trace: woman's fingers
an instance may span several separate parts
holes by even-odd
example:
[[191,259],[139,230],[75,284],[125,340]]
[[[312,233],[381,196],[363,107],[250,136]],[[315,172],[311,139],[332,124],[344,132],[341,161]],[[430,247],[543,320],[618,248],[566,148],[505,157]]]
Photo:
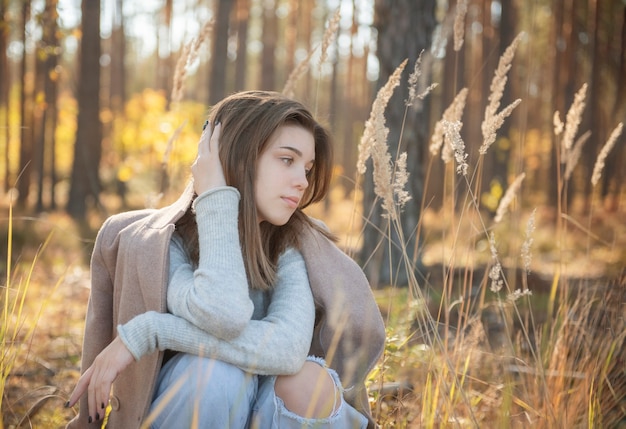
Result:
[[88,387],[93,373],[93,367],[89,367],[81,376],[71,395],[69,400],[67,403],[67,407],[71,407],[75,405],[83,394],[84,394]]
[[199,141],[198,148],[198,159],[210,150],[209,146],[212,133],[212,125],[208,120],[204,127]]
[[85,392],[87,392],[88,418],[89,422],[97,421],[103,418],[105,413],[105,406],[109,400],[112,384],[117,377],[134,359],[132,355],[118,336],[114,341],[101,352],[96,358],[93,363],[80,378],[68,402],[67,406],[73,406]]
[[226,181],[224,175],[219,155],[219,142],[221,135],[221,123],[213,126],[210,122],[201,135],[198,150],[198,156],[193,164],[191,168],[194,179],[194,190],[198,196],[211,189],[226,185]]
[[[219,151],[218,152],[219,144],[219,140],[221,133],[221,123],[218,123],[215,127],[211,136],[209,147],[209,150],[216,155],[218,155]],[[218,160],[219,162],[219,157]]]

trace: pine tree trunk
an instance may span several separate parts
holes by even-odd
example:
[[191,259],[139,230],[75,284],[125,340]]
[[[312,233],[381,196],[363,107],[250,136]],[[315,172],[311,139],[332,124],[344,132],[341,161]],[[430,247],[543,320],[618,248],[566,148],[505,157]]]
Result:
[[275,53],[278,35],[276,11],[274,0],[263,1],[264,6],[263,15],[263,28],[262,39],[263,47],[261,59],[261,76],[260,89],[267,90],[274,90],[276,85],[275,80],[276,76],[275,71]]
[[100,63],[100,0],[82,1],[82,37],[80,53],[80,79],[78,85],[78,120],[70,187],[69,198],[67,208],[68,213],[76,219],[84,219],[87,212],[88,198],[93,205],[98,203],[100,184],[98,173],[102,147],[102,126],[99,115]]
[[[370,162],[364,185],[363,211],[366,216],[372,211],[369,221],[373,224],[365,228],[361,259],[365,261],[373,257],[365,267],[366,274],[374,286],[391,284],[400,285],[408,285],[408,271],[419,269],[418,239],[414,236],[420,216],[420,207],[423,185],[423,168],[424,150],[428,145],[428,98],[420,109],[409,108],[405,122],[405,101],[408,97],[407,77],[413,70],[415,62],[422,50],[428,52],[432,42],[432,35],[436,24],[435,15],[436,0],[425,0],[416,4],[413,0],[377,0],[375,4],[375,25],[378,31],[377,55],[379,59],[380,69],[378,88],[385,84],[389,77],[405,58],[409,60],[400,85],[395,91],[387,107],[385,115],[389,133],[388,140],[389,152],[394,160],[398,151],[407,153],[407,164],[410,177],[407,186],[412,198],[405,206],[401,216],[402,229],[405,241],[400,241],[395,231],[391,227],[391,237],[385,237],[381,234],[387,231],[386,220],[382,215],[379,203],[375,201]],[[407,252],[413,266],[404,266],[400,247]]]
[[237,57],[235,67],[235,90],[240,91],[246,89],[246,78],[248,63],[247,51],[248,41],[248,27],[250,0],[236,0],[237,46]]
[[229,18],[233,2],[232,0],[218,0],[217,5],[216,19],[214,30],[214,42],[211,63],[211,69],[209,87],[209,104],[213,105],[223,99],[226,94],[227,81],[226,80],[228,34]]
[[19,195],[18,200],[19,205],[25,206],[28,200],[29,196],[31,181],[31,174],[33,170],[32,162],[33,158],[32,96],[32,89],[29,84],[27,73],[28,68],[27,63],[28,59],[27,46],[27,37],[26,26],[30,18],[30,1],[25,0],[22,5],[22,31],[21,35],[22,45],[22,56],[20,64],[20,81],[21,85],[20,98],[20,156],[19,163],[17,187]]
[[6,194],[11,186],[11,168],[9,160],[10,137],[9,126],[9,94],[10,80],[7,53],[9,30],[8,20],[6,16],[8,3],[8,0],[0,0],[0,94],[0,127],[1,139],[4,138],[4,174],[3,189]]

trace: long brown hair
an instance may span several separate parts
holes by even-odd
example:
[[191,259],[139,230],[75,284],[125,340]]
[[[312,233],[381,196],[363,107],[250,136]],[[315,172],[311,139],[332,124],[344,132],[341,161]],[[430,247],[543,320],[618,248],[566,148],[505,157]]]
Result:
[[[208,118],[212,124],[221,123],[222,129],[219,145],[219,152],[227,184],[238,189],[241,195],[239,207],[239,237],[249,283],[252,288],[266,290],[271,288],[275,280],[278,257],[283,250],[291,246],[298,247],[298,232],[302,227],[312,226],[331,238],[329,234],[308,218],[301,210],[307,206],[324,198],[329,190],[332,171],[332,144],[330,136],[326,129],[316,121],[304,105],[279,93],[263,91],[247,91],[234,94],[222,100],[212,108]],[[302,127],[313,134],[315,145],[315,162],[307,178],[309,183],[299,207],[285,225],[275,226],[266,222],[258,223],[254,189],[258,158],[265,149],[270,138],[277,129],[286,124],[294,124]],[[177,231],[181,234],[192,260],[197,264],[199,251],[197,227],[194,214],[189,208],[184,216],[176,223]]]

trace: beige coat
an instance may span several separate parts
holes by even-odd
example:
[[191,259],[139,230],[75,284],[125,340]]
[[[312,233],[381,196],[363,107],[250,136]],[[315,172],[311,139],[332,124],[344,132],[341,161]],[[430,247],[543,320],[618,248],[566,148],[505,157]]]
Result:
[[[91,293],[88,306],[83,347],[82,370],[87,369],[96,357],[115,337],[117,326],[146,311],[166,312],[166,296],[169,244],[175,221],[185,212],[191,201],[193,187],[189,186],[174,204],[159,210],[144,210],[127,212],[112,216],[103,225],[96,240],[91,263]],[[385,334],[384,324],[367,280],[360,267],[329,240],[310,228],[302,231],[301,250],[305,261],[316,306],[315,330],[310,353],[325,358],[330,366],[338,371],[345,389],[345,399],[357,409],[369,416],[370,412],[364,380],[376,363],[384,348]],[[133,363],[119,376],[114,384],[110,403],[112,410],[107,427],[113,429],[139,428],[149,409],[156,378],[162,363],[163,352],[148,355]],[[68,428],[97,428],[102,422],[87,423],[87,403],[85,394],[81,399],[79,415],[68,424]]]

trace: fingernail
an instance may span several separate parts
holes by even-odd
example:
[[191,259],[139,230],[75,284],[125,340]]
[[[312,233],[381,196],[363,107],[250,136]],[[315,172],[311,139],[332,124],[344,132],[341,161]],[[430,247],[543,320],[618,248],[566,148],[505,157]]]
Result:
[[68,400],[69,401],[65,402],[64,406],[65,408],[69,408],[70,404],[70,401]]
[[205,130],[209,123],[208,119],[206,122],[205,120],[205,122],[202,129],[203,131]]
[[89,416],[88,419],[88,423],[92,423],[92,421],[93,421],[91,416]]
[[96,420],[97,422],[100,418],[100,417],[99,413],[96,413]]
[[105,408],[105,404],[103,403],[101,403],[101,408],[104,409]]

